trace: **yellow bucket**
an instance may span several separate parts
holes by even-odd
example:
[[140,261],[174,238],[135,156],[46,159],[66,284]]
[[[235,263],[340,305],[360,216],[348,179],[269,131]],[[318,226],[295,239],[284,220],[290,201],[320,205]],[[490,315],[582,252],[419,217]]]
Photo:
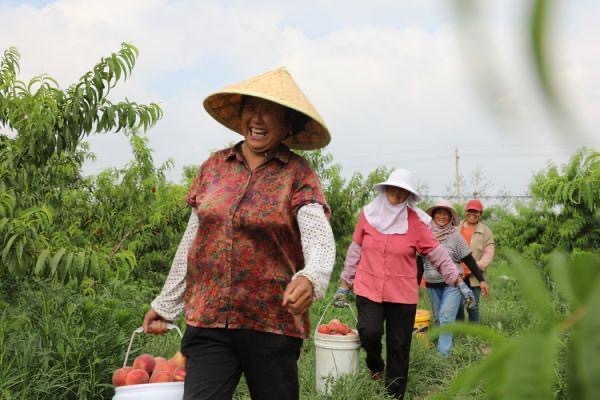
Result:
[[413,332],[417,337],[423,336],[427,332],[429,328],[429,324],[431,317],[430,311],[421,309],[417,309],[415,319],[414,325]]

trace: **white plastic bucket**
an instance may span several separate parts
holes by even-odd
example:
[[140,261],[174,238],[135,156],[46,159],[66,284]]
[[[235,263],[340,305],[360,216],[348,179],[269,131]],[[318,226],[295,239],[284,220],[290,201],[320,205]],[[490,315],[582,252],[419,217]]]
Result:
[[[355,335],[329,335],[320,333],[315,330],[314,336],[315,350],[316,388],[319,393],[326,394],[329,392],[331,384],[338,378],[346,374],[353,374],[358,372],[359,368],[360,339],[356,330],[352,329]],[[326,311],[329,306],[327,306],[317,325],[317,329],[321,323]]]
[[[162,383],[149,383],[133,385],[121,386],[115,388],[115,395],[112,400],[182,400],[184,393],[184,382],[166,382]],[[140,327],[133,331],[126,353],[123,367],[127,366],[127,362],[135,335],[143,332],[143,328]],[[183,337],[181,330],[175,325],[171,324],[167,324],[167,329],[177,331],[180,337]]]
[[182,400],[184,392],[184,382],[167,382],[165,383],[152,383],[117,387],[115,390],[115,395],[112,400]]

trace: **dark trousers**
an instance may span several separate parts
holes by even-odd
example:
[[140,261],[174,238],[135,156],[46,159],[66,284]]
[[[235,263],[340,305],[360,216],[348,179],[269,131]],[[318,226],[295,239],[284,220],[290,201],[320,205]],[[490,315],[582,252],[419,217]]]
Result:
[[277,399],[292,400],[299,400],[299,387],[297,361],[299,357],[303,339],[276,334],[246,330],[200,328],[187,326],[182,342],[181,350],[186,359],[187,374],[184,386],[184,400],[231,400],[243,372],[253,400],[273,400]]
[[[386,372],[385,380],[387,392],[399,399],[403,399],[406,388],[408,376],[410,349],[417,304],[381,303],[376,303],[364,297],[356,295],[356,302],[358,313],[358,330],[362,347],[366,352],[367,367],[373,372],[383,371],[385,365]],[[385,364],[382,358],[382,337],[384,333],[384,321],[386,336],[386,349],[387,355]]]

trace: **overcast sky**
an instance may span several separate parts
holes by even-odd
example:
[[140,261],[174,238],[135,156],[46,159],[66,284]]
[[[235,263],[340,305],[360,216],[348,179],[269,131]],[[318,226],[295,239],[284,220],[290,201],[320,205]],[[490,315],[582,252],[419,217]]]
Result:
[[[121,42],[133,43],[141,52],[132,76],[112,93],[112,102],[126,98],[141,103],[158,102],[165,112],[162,120],[148,132],[156,163],[172,158],[176,164],[168,177],[180,182],[182,166],[201,163],[212,152],[242,138],[211,119],[201,106],[204,98],[218,88],[285,65],[326,121],[333,139],[326,149],[342,167],[344,177],[357,172],[367,174],[378,166],[411,168],[431,195],[445,194],[455,175],[455,148],[460,156],[460,171],[468,182],[477,168],[484,174],[488,194],[525,192],[533,173],[544,168],[551,161],[562,165],[577,148],[583,146],[600,147],[600,27],[600,2],[592,0],[568,0],[555,10],[552,55],[561,91],[582,128],[582,134],[562,134],[552,127],[533,83],[525,45],[524,4],[522,0],[488,0],[478,19],[480,25],[463,36],[451,2],[438,0],[372,0],[250,1],[85,0],[33,1],[0,0],[0,52],[13,45],[21,52],[21,81],[45,72],[56,79],[66,89],[103,57],[119,50]],[[89,138],[97,162],[85,165],[85,173],[94,174],[105,168],[124,166],[132,155],[123,134],[113,133]],[[477,83],[482,75],[494,90],[483,96]],[[467,42],[479,43],[479,51],[465,50]]]

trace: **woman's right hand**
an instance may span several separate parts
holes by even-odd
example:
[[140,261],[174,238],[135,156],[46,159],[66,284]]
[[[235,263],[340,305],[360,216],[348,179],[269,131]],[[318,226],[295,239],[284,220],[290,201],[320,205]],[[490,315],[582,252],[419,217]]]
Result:
[[348,288],[340,285],[340,286],[334,294],[332,303],[334,307],[343,308],[350,307],[349,298],[352,294],[351,290]]
[[159,335],[165,334],[169,330],[167,324],[171,322],[166,320],[162,317],[151,307],[148,312],[145,314],[142,326],[144,333],[149,333]]

